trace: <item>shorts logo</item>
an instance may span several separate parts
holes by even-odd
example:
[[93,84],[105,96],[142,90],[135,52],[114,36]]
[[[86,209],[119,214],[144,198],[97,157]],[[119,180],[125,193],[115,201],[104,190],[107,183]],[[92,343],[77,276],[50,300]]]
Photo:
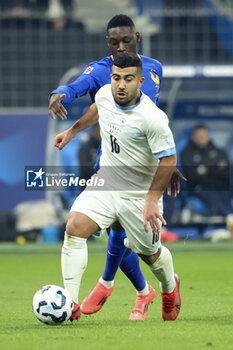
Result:
[[43,168],[40,168],[40,169],[36,171],[37,170],[27,170],[26,173],[26,187],[30,187],[39,188],[44,186],[44,181],[43,176],[45,173],[46,172],[41,169]]
[[85,71],[84,70],[83,74],[90,74],[91,72],[94,68],[95,67],[89,67],[91,66],[87,67]]

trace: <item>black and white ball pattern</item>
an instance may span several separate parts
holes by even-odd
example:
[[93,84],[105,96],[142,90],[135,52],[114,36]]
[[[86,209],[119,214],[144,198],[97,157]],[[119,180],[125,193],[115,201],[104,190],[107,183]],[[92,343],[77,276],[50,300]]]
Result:
[[34,313],[39,320],[47,324],[52,325],[56,325],[61,324],[69,319],[72,313],[73,307],[73,302],[71,297],[69,293],[64,288],[54,285],[46,285],[36,292],[33,298],[33,309]]

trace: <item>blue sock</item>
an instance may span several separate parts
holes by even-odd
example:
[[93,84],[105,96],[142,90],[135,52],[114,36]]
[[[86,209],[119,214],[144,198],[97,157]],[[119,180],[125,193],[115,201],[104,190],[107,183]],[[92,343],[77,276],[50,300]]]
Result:
[[124,273],[130,280],[136,289],[138,291],[139,291],[143,290],[146,286],[146,281],[139,264],[139,258],[137,254],[135,252],[131,251],[126,257],[123,257],[120,267],[121,269]]
[[111,227],[108,241],[107,254],[106,263],[103,275],[102,276],[103,280],[107,281],[111,281],[113,280],[121,262],[127,248],[124,245],[124,240],[126,237],[125,231],[121,232],[114,231]]

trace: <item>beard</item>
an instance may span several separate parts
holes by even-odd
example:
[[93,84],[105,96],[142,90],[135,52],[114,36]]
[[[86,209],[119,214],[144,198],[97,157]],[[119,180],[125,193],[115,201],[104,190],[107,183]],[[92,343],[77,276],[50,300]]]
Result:
[[115,102],[120,106],[123,107],[129,106],[127,105],[133,100],[128,98],[123,99],[119,99],[117,96],[115,97],[114,98]]
[[122,98],[119,98],[117,95],[122,92],[120,91],[112,91],[113,96],[114,100],[119,106],[123,107],[127,107],[131,102],[131,101],[135,99],[136,95],[136,88],[135,91],[130,91],[130,94],[125,92],[126,91],[121,91],[126,95]]

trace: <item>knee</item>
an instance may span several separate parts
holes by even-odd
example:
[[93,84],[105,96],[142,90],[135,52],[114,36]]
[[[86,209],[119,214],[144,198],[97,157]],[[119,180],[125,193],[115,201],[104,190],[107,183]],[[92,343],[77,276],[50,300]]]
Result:
[[78,226],[77,222],[76,222],[72,219],[68,219],[66,226],[66,233],[71,236],[76,236],[78,231]]
[[161,253],[161,248],[159,248],[157,252],[154,254],[149,256],[140,254],[138,254],[140,257],[146,264],[151,265],[158,259]]
[[68,219],[66,227],[66,233],[71,236],[74,236],[86,239],[99,230],[99,226],[92,220],[87,216],[86,215],[81,213],[71,212],[68,218]]

